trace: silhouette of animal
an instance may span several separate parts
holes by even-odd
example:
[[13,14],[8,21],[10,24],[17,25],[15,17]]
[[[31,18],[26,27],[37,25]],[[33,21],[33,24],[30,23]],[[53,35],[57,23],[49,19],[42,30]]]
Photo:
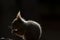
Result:
[[31,20],[26,20],[21,17],[20,11],[19,11],[16,17],[12,22],[12,29],[11,33],[15,34],[16,36],[21,37],[25,40],[39,40],[41,37],[42,33],[42,29],[39,23],[36,22]]

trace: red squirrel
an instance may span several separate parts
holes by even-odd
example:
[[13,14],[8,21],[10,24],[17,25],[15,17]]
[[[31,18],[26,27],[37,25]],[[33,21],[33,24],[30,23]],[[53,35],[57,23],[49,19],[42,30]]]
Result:
[[12,22],[12,34],[13,32],[16,36],[21,37],[25,40],[39,40],[41,37],[42,33],[42,29],[39,23],[36,22],[31,20],[26,20],[21,17],[20,11],[19,11],[16,17]]

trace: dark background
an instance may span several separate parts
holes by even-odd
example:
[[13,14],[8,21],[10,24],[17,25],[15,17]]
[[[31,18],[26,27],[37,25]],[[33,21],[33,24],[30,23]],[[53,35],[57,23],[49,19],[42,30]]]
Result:
[[40,39],[45,40],[60,40],[60,5],[59,0],[0,0],[0,37],[5,36],[8,34],[8,25],[9,27],[11,23],[17,14],[18,10],[22,11],[21,12],[22,17],[27,20],[30,19],[31,20],[38,21],[36,22],[40,23],[41,26],[43,31],[42,38]]

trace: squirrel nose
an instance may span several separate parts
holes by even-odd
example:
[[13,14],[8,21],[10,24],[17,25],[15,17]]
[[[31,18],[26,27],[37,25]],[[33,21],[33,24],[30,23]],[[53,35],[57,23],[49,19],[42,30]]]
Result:
[[18,29],[14,29],[14,31],[18,31]]
[[19,30],[17,29],[12,29],[11,33],[17,32]]

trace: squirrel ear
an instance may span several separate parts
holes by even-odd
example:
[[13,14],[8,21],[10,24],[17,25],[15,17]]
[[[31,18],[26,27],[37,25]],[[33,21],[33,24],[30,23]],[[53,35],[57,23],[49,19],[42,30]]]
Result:
[[13,21],[12,23],[13,23],[18,20],[21,19],[20,11],[19,11],[16,17]]
[[19,11],[16,17],[16,18],[20,18],[21,14],[20,16],[20,11]]

